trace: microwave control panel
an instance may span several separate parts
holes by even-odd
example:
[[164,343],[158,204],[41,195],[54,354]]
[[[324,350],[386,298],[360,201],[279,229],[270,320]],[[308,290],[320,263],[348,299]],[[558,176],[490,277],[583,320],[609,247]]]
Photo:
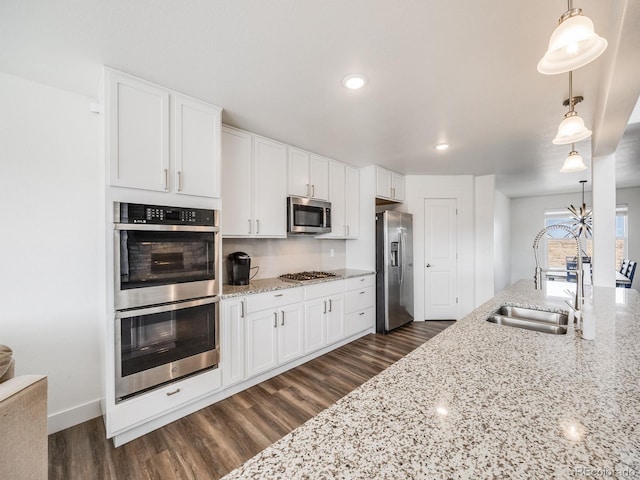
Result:
[[134,224],[171,225],[187,225],[210,226],[216,226],[216,210],[151,205],[127,203],[117,203],[115,205],[115,223]]

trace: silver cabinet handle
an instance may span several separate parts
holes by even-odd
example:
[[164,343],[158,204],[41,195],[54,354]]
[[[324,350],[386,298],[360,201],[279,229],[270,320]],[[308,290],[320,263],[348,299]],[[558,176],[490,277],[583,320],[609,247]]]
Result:
[[350,234],[350,232],[349,225],[346,226],[347,232],[347,238]]
[[257,219],[256,222],[256,234],[259,234],[260,225],[259,223],[259,219]]
[[241,300],[241,318],[244,318],[245,316],[245,300]]
[[361,291],[360,294],[365,294],[365,291]]
[[323,301],[324,306],[323,313],[326,314],[327,312],[327,302],[325,301]]
[[251,219],[248,220],[249,225],[249,229],[248,233],[251,234],[252,230],[252,226]]
[[164,169],[164,189],[167,190],[169,189],[168,178],[168,169]]
[[281,326],[284,326],[285,322],[284,321],[284,311],[281,311]]
[[315,195],[315,185],[312,184],[311,187],[312,188],[311,197],[314,197]]
[[392,188],[392,193],[393,191],[392,198],[394,198],[395,200],[396,196],[396,189],[394,188]]
[[310,197],[310,184],[306,184],[307,192],[307,197]]
[[361,282],[365,281],[365,278],[361,278],[360,280]]
[[281,293],[279,294],[275,294],[274,297],[281,297],[284,295]]
[[361,316],[365,314],[365,312],[360,312],[359,315]]
[[177,389],[171,392],[167,392],[166,394],[167,396],[171,396],[180,392],[181,391],[180,388],[177,388]]
[[178,191],[182,191],[182,176],[181,171],[178,171],[177,174],[177,189]]
[[273,325],[275,329],[277,326],[277,312],[274,311],[274,325]]
[[332,301],[333,300],[329,299],[329,312],[332,312]]

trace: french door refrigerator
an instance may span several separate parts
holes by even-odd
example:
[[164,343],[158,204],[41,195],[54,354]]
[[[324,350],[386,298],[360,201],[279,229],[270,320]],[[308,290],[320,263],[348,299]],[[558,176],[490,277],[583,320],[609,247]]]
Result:
[[376,332],[381,333],[386,333],[413,320],[413,254],[412,231],[412,215],[394,211],[384,211],[376,214],[376,297],[377,301],[376,316]]

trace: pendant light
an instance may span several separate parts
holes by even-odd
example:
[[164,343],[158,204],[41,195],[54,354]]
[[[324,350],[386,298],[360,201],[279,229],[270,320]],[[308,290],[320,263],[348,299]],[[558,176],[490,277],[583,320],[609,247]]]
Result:
[[574,109],[574,105],[584,99],[581,96],[573,97],[572,86],[572,71],[569,71],[569,99],[564,103],[570,105],[570,110],[565,114],[563,119],[558,128],[557,136],[551,142],[557,145],[572,144],[590,137],[592,133],[585,125],[583,120]]
[[575,145],[572,143],[572,150],[569,154],[560,170],[561,173],[573,173],[583,171],[587,169],[582,157],[575,149]]
[[581,9],[573,7],[573,0],[568,0],[568,10],[559,18],[559,24],[551,35],[547,51],[536,67],[540,73],[549,75],[563,73],[580,68],[594,60],[604,52],[608,44],[607,40],[595,33],[593,23],[588,17],[584,16]]

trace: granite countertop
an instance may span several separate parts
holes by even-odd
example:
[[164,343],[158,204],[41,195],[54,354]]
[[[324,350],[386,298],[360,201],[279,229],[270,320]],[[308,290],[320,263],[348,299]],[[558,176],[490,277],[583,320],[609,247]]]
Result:
[[285,281],[278,278],[269,278],[252,280],[249,285],[244,286],[224,285],[221,297],[222,299],[259,293],[320,283],[334,281],[374,274],[376,273],[372,271],[352,269],[339,269],[335,270],[325,270],[336,274],[336,277],[325,278],[302,282]]
[[554,335],[487,323],[485,318],[502,304],[567,309],[560,290],[535,291],[531,281],[518,282],[459,321],[230,473],[225,479],[246,478],[379,478],[390,479],[513,478],[640,477],[640,296],[636,290],[594,287],[585,304],[585,333],[589,324],[590,340],[586,340],[571,326],[566,335]]

